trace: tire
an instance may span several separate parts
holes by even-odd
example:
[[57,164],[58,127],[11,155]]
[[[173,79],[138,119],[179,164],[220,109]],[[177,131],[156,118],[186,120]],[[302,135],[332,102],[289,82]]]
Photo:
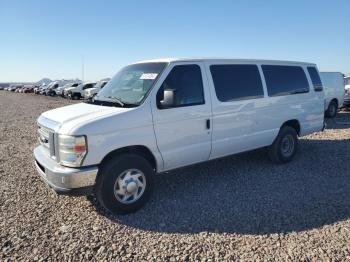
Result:
[[72,100],[79,100],[80,99],[80,95],[78,94],[72,94],[71,96]]
[[296,130],[292,127],[288,126],[283,126],[280,130],[278,135],[273,143],[268,149],[268,153],[269,157],[273,162],[280,163],[287,163],[291,161],[297,151],[298,147],[298,138]]
[[[152,192],[154,171],[149,162],[142,157],[134,154],[126,154],[115,157],[111,159],[103,165],[99,172],[96,184],[95,192],[98,201],[103,208],[113,214],[125,214],[132,213],[140,209],[148,200]],[[141,181],[144,186],[143,189],[137,183]],[[126,196],[117,194],[120,192],[126,192]],[[131,189],[134,194],[128,192],[129,185]],[[133,197],[138,194],[139,192],[141,194],[137,197]],[[123,183],[123,176],[126,182],[128,183]],[[126,176],[129,172],[129,177]],[[135,191],[135,184],[137,188]],[[125,199],[124,202],[121,200]],[[121,184],[123,188],[120,187]]]
[[337,113],[338,105],[336,101],[331,101],[329,104],[329,105],[325,113],[326,117],[330,118],[334,118],[335,117]]

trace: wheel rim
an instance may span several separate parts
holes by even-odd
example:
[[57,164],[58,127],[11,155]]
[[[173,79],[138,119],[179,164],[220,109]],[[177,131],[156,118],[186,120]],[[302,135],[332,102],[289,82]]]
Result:
[[124,204],[129,204],[134,202],[138,200],[143,194],[145,190],[146,186],[146,178],[143,172],[137,169],[128,169],[123,172],[118,176],[116,181],[114,185],[114,194],[117,200]]
[[289,157],[293,154],[295,145],[294,139],[292,135],[287,135],[283,137],[282,141],[281,152],[284,157]]

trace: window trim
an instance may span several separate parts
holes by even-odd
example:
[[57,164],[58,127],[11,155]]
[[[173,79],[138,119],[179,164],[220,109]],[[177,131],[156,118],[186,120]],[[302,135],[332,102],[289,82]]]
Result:
[[[174,64],[170,69],[168,73],[164,78],[163,82],[160,85],[155,95],[156,102],[156,106],[158,110],[164,110],[178,108],[186,107],[191,106],[195,106],[202,105],[206,104],[205,96],[204,85],[203,71],[200,64],[194,63],[186,63],[184,64]],[[190,65],[194,66],[193,65],[198,67],[200,71],[200,75],[202,83],[202,94],[203,100],[202,102],[185,104],[181,105],[174,106],[168,107],[162,107],[160,103],[157,98],[158,94],[162,88],[163,84],[169,75],[175,67],[182,66],[188,66]]]
[[[247,64],[243,63],[213,63],[208,66],[209,71],[212,81],[213,87],[215,94],[216,99],[221,103],[230,103],[240,101],[251,100],[256,99],[260,99],[265,97],[264,84],[263,77],[261,74],[260,69],[260,65],[258,64],[251,63]],[[232,99],[225,101],[220,100],[217,93],[217,89],[215,88],[215,84],[213,76],[211,69],[212,66],[222,66],[220,65],[224,66],[228,65],[229,66],[233,65],[242,66],[248,65],[249,66],[256,66],[257,72],[260,78],[262,94],[261,95],[253,96],[246,96],[238,98]]]
[[[298,65],[276,64],[261,64],[262,73],[263,73],[266,86],[267,96],[270,97],[275,97],[293,95],[310,93],[311,88],[308,80],[307,75],[303,66],[302,65]],[[263,66],[271,66],[290,67],[297,67],[301,69],[304,74],[306,82],[307,82],[308,86],[307,91],[306,88],[303,90],[299,89],[299,92],[298,90],[282,92],[273,95],[269,94],[269,89],[266,76],[264,72]]]

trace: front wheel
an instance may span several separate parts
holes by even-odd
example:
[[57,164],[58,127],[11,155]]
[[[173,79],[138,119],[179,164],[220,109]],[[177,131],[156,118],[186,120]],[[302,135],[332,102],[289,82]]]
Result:
[[80,99],[80,95],[78,94],[72,94],[71,97],[73,100],[79,100]]
[[273,143],[268,149],[268,152],[269,158],[273,161],[277,163],[285,163],[290,162],[293,158],[297,150],[298,146],[298,140],[297,133],[295,129],[289,126],[286,126],[282,127],[277,137]]
[[99,172],[95,190],[98,202],[100,203],[103,208],[114,214],[125,214],[134,212],[141,208],[148,200],[152,191],[154,170],[147,160],[140,156],[132,154],[127,154],[125,155],[121,155],[113,158],[103,165]]

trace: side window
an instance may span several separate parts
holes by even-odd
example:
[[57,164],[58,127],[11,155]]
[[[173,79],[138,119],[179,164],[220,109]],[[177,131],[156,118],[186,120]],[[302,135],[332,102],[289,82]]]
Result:
[[83,89],[84,90],[92,87],[92,84],[88,84],[84,86]]
[[298,66],[291,66],[269,65],[262,65],[262,69],[264,74],[268,92],[268,96],[276,96],[296,94],[301,93],[305,93],[309,92],[309,85],[304,71],[302,67]]
[[171,107],[178,107],[198,105],[205,103],[204,98],[203,86],[201,70],[198,65],[179,65],[173,67],[173,68],[164,81],[157,94],[157,105],[159,109],[163,109],[160,102],[164,99],[164,90],[174,90],[174,105]]
[[307,67],[308,72],[312,81],[313,85],[315,91],[322,91],[323,89],[323,87],[322,82],[318,73],[315,67]]
[[257,65],[239,65],[235,64],[233,65],[211,65],[210,69],[214,84],[216,95],[219,101],[224,102],[246,99],[260,98],[264,96],[263,91],[262,83],[259,71]]

